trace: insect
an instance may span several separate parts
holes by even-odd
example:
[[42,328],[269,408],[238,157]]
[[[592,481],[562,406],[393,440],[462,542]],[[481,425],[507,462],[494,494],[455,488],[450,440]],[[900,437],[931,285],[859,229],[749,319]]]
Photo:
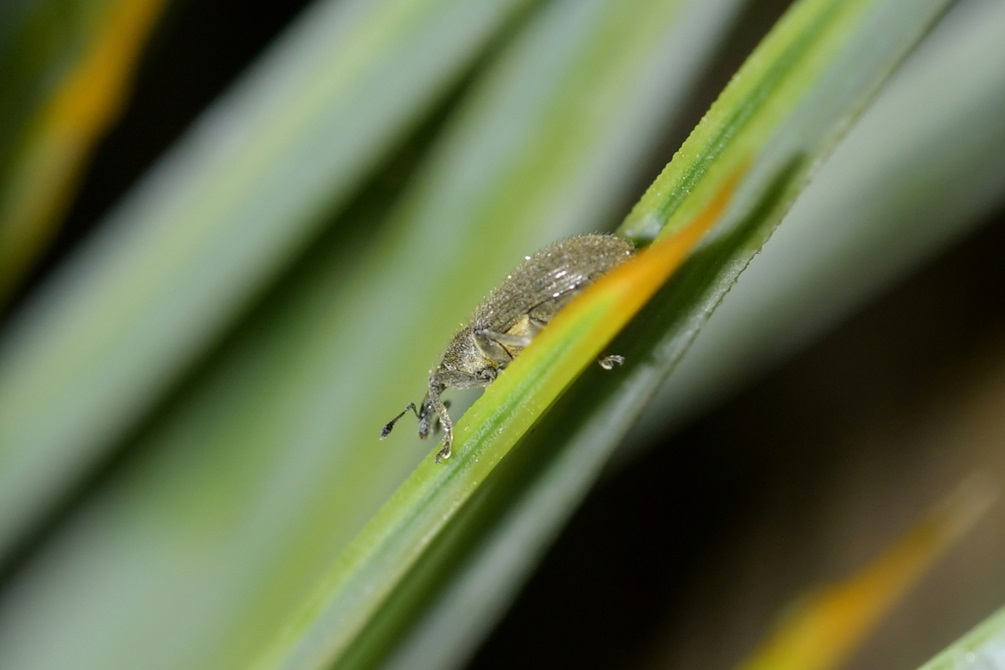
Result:
[[[398,420],[410,411],[418,418],[418,435],[425,440],[437,420],[445,432],[444,443],[436,457],[437,463],[450,457],[453,437],[453,424],[441,395],[447,388],[478,388],[488,386],[552,319],[558,312],[586,287],[630,257],[635,248],[628,240],[609,234],[585,234],[557,242],[527,257],[477,308],[468,323],[454,334],[435,369],[429,374],[426,394],[419,408],[412,402],[382,428],[380,439],[386,438]],[[621,356],[608,356],[598,361],[606,370],[624,361]]]

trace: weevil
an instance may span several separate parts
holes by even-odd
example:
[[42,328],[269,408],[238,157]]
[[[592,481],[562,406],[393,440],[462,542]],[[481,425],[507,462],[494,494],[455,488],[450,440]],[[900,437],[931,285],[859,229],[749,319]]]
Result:
[[[469,321],[454,334],[435,369],[430,372],[425,396],[418,408],[412,403],[383,427],[380,437],[385,439],[398,420],[410,411],[418,418],[418,435],[425,440],[438,420],[445,434],[443,445],[436,457],[437,463],[450,457],[453,438],[453,423],[441,395],[447,388],[478,388],[488,386],[552,319],[567,304],[586,287],[631,256],[635,248],[629,241],[611,234],[585,234],[559,241],[529,256],[494,289],[474,312]],[[607,370],[623,362],[623,357],[611,355],[597,361]]]

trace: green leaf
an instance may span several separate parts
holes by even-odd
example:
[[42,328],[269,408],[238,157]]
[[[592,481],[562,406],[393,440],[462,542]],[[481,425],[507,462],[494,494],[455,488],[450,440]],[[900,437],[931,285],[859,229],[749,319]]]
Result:
[[[0,643],[2,664],[30,659],[34,666],[66,664],[70,653],[77,667],[149,666],[153,655],[166,667],[228,667],[242,664],[290,613],[326,567],[429,448],[415,440],[411,447],[376,440],[381,424],[423,386],[427,368],[457,322],[513,263],[540,243],[575,230],[600,227],[622,198],[644,154],[661,132],[668,109],[682,105],[682,90],[697,77],[695,70],[671,68],[668,64],[695,63],[714,46],[708,30],[722,28],[729,4],[575,2],[562,2],[536,15],[480,77],[390,218],[367,242],[340,239],[355,226],[375,227],[369,209],[343,221],[277,284],[214,362],[182,388],[176,401],[135,439],[135,454],[68,522],[39,559],[40,570],[19,580],[18,598],[6,601],[0,616],[22,621],[17,637]],[[102,588],[101,613],[95,611],[91,588]],[[49,645],[55,628],[65,644]]]
[[[141,396],[116,377],[121,358],[112,350],[94,362],[93,386],[76,386],[81,404],[115,409],[113,418],[82,416],[61,390],[73,372],[44,367],[51,326],[74,328],[102,320],[68,308],[83,298],[64,298],[62,317],[22,328],[35,360],[23,386],[51,394],[33,419],[97,430],[92,448],[71,439],[36,464],[49,486],[26,488],[27,522],[133,431],[114,467],[78,498],[0,592],[0,667],[187,668],[245,667],[254,659],[297,665],[297,652],[323,659],[338,633],[312,614],[330,603],[331,591],[316,592],[315,608],[297,617],[298,610],[343,551],[431,446],[407,437],[404,425],[384,444],[376,436],[384,421],[421,392],[427,371],[457,323],[524,253],[571,231],[610,228],[673,115],[739,6],[731,1],[555,0],[498,32],[503,17],[459,37],[431,18],[423,40],[388,43],[388,67],[350,100],[338,99],[307,126],[273,127],[262,118],[249,142],[275,143],[274,132],[308,146],[279,147],[275,165],[245,165],[237,147],[191,184],[206,200],[176,204],[178,212],[246,196],[253,222],[262,214],[300,242],[258,247],[239,289],[208,288],[219,312],[193,310],[195,330],[180,341],[188,350],[142,342],[155,366],[133,371]],[[500,435],[504,456],[464,503],[446,498],[425,500],[367,531],[380,561],[360,563],[367,574],[334,574],[373,594],[334,614],[358,625],[338,662],[345,667],[445,668],[460,665],[504,608],[687,344],[771,229],[819,158],[922,28],[926,16],[897,17],[924,5],[905,2],[800,3],[798,25],[817,36],[796,49],[798,29],[774,41],[775,59],[747,65],[758,76],[734,83],[736,110],[706,122],[670,167],[695,188],[686,198],[674,179],[661,181],[671,198],[653,194],[630,225],[639,240],[680,228],[745,160],[756,160],[721,229],[608,350],[629,356],[627,368],[606,374],[587,361],[560,367],[563,376],[586,370],[517,443],[517,430]],[[289,173],[301,178],[343,148],[326,137],[388,120],[383,106],[426,60],[427,48],[442,56],[442,77],[419,82],[411,103],[427,107],[476,56],[482,57],[455,106],[445,107],[417,138],[408,135],[423,109],[405,110],[398,122],[373,131],[381,148],[345,159],[345,171],[308,176],[331,186],[331,194],[271,212],[269,198],[285,199]],[[257,67],[240,90],[281,88],[280,119],[325,88],[337,39],[313,44],[317,77],[293,83]],[[126,202],[136,211],[161,174],[185,175],[178,156],[219,140],[205,121]],[[445,467],[420,466],[419,475],[463,485],[479,444],[468,442]],[[126,256],[161,258],[157,251],[121,236],[133,225],[119,211],[117,227],[94,243]],[[55,281],[68,289],[79,276],[99,276],[105,257],[91,250]],[[406,533],[440,527],[437,536],[380,553],[391,527]],[[317,7],[266,61],[322,29]],[[168,300],[137,312],[155,335],[177,308]],[[499,385],[462,420],[514,403]],[[108,289],[107,306],[129,316],[136,306],[118,301],[133,292],[93,285],[92,297]],[[230,192],[230,173],[262,172],[243,194]],[[233,115],[250,114],[256,95],[222,102]],[[392,3],[342,2],[343,10],[369,14]],[[548,381],[514,368],[509,383],[537,385]],[[955,168],[957,177],[993,162],[979,155]],[[235,214],[223,206],[200,219],[208,227]],[[0,374],[10,369],[10,346],[0,346]],[[337,113],[343,106],[357,109],[356,126]],[[453,3],[450,7],[489,12],[481,3]],[[121,271],[117,279],[131,283],[148,275]],[[490,52],[482,46],[490,31],[498,37]],[[393,147],[398,160],[378,168]],[[503,431],[517,423],[498,415]],[[835,22],[819,22],[824,7]]]
[[[707,230],[717,221],[735,185],[735,179],[709,211],[674,237],[645,251],[608,274],[562,311],[507,370],[468,411],[455,430],[458,440],[467,447],[451,467],[442,468],[434,457],[427,458],[342,554],[303,619],[310,624],[305,633],[294,631],[295,645],[277,647],[275,655],[261,660],[261,667],[320,667],[341,656],[413,564],[459,508],[478,489],[515,443],[511,436],[527,432],[544,407],[541,403],[559,395],[581,371],[581,360],[595,360],[601,349],[675,270]],[[526,373],[547,369],[547,374]]]
[[38,516],[49,510],[61,491],[107,451],[245,308],[251,298],[318,233],[327,211],[345,202],[351,191],[475,56],[479,47],[523,2],[469,3],[462,0],[388,0],[374,3],[323,2],[309,9],[244,79],[211,109],[104,223],[101,232],[46,286],[0,343],[0,556]]
[[[970,3],[957,6],[922,43],[819,170],[782,225],[732,289],[626,442],[640,445],[649,431],[677,424],[776,363],[778,359],[819,334],[915,266],[969,233],[1005,195],[1005,125],[1000,122],[1005,102],[1005,69],[997,67],[997,57],[1005,31],[1005,5]],[[939,104],[932,104],[933,91],[938,91]]]
[[980,624],[930,661],[922,666],[919,670],[957,670],[967,668],[980,669],[1001,667],[1005,660],[1005,607],[990,616]]
[[[945,3],[932,2],[916,14],[895,3],[802,2],[788,15],[742,70],[628,220],[625,231],[650,238],[665,221],[671,230],[705,207],[746,158],[756,157],[722,228],[682,271],[681,276],[647,308],[612,348],[630,359],[615,392],[591,376],[592,385],[576,384],[553,406],[563,384],[549,381],[568,374],[567,365],[520,365],[528,360],[543,361],[572,345],[572,340],[537,342],[495,383],[457,425],[456,459],[446,474],[425,463],[349,547],[330,572],[325,583],[260,667],[314,667],[338,659],[350,666],[370,663],[382,631],[392,627],[389,618],[414,616],[420,605],[409,608],[388,600],[392,592],[433,594],[429,581],[449,582],[449,566],[459,563],[472,544],[466,523],[479,523],[474,516],[460,515],[457,530],[446,524],[482,479],[490,488],[495,480],[486,473],[523,435],[535,416],[552,407],[518,449],[537,458],[554,450],[584,450],[582,460],[567,465],[577,472],[560,473],[577,483],[563,487],[569,497],[554,501],[557,511],[540,515],[554,522],[580,494],[640,409],[639,399],[649,396],[792,202],[814,160],[825,155],[876,88],[925,31]],[[421,555],[441,528],[457,545],[429,547],[434,559]],[[585,368],[604,341],[578,353],[577,369]],[[529,487],[536,476],[529,467],[513,478]],[[865,52],[861,46],[885,36],[882,49]],[[364,652],[351,649],[352,638],[357,635]],[[420,583],[407,584],[412,567]],[[371,620],[377,633],[360,628]]]
[[[937,249],[973,228],[984,212],[1005,197],[1005,131],[1000,112],[1005,104],[1005,71],[995,65],[1005,27],[1005,7],[982,5],[958,8],[912,56],[818,172],[787,218],[729,293],[667,381],[666,392],[649,404],[643,424],[632,418],[653,388],[643,383],[620,398],[594,398],[609,385],[608,374],[592,369],[553,407],[532,436],[505,459],[489,485],[475,495],[374,621],[373,629],[399,621],[389,668],[444,668],[469,653],[504,610],[608,457],[612,422],[624,414],[631,432],[622,446],[637,449],[648,443],[653,431],[665,432],[667,421],[676,422],[744,377],[769,365],[781,349],[825,325],[816,319],[832,319]],[[376,630],[360,646],[364,657],[371,647],[392,644]]]

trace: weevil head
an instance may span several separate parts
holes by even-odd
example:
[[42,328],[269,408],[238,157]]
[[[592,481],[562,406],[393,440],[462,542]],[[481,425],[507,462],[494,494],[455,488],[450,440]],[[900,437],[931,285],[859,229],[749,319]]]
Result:
[[496,377],[499,370],[496,364],[486,357],[477,345],[470,326],[466,326],[457,332],[444,352],[436,369],[431,372],[429,379],[430,391],[435,386],[439,386],[441,391],[446,388],[465,388],[484,387]]

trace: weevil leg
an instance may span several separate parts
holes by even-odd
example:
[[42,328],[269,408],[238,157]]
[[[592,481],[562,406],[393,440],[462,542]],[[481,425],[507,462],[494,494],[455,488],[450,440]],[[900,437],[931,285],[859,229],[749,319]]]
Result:
[[[431,421],[429,413],[435,415],[444,431],[444,441],[443,446],[436,455],[436,462],[440,463],[450,457],[453,438],[453,423],[448,411],[446,403],[441,399],[440,395],[445,387],[435,383],[430,383],[426,397],[423,403],[423,412],[426,423]],[[428,434],[428,424],[425,432]]]
[[[442,429],[442,423],[439,417],[440,416],[436,416],[432,423],[432,431],[434,434],[439,433]],[[448,411],[451,405],[451,400],[444,400],[443,405]]]
[[608,355],[598,359],[598,364],[605,370],[611,371],[616,365],[620,366],[624,363],[625,359],[622,355]]
[[451,457],[451,443],[450,434],[448,433],[443,446],[437,453],[435,457],[435,463],[440,464]]
[[422,420],[414,402],[408,403],[403,411],[397,415],[386,424],[382,428],[380,435],[381,440],[385,439],[391,432],[397,421],[401,419],[404,415],[410,411],[414,413],[417,419]]

